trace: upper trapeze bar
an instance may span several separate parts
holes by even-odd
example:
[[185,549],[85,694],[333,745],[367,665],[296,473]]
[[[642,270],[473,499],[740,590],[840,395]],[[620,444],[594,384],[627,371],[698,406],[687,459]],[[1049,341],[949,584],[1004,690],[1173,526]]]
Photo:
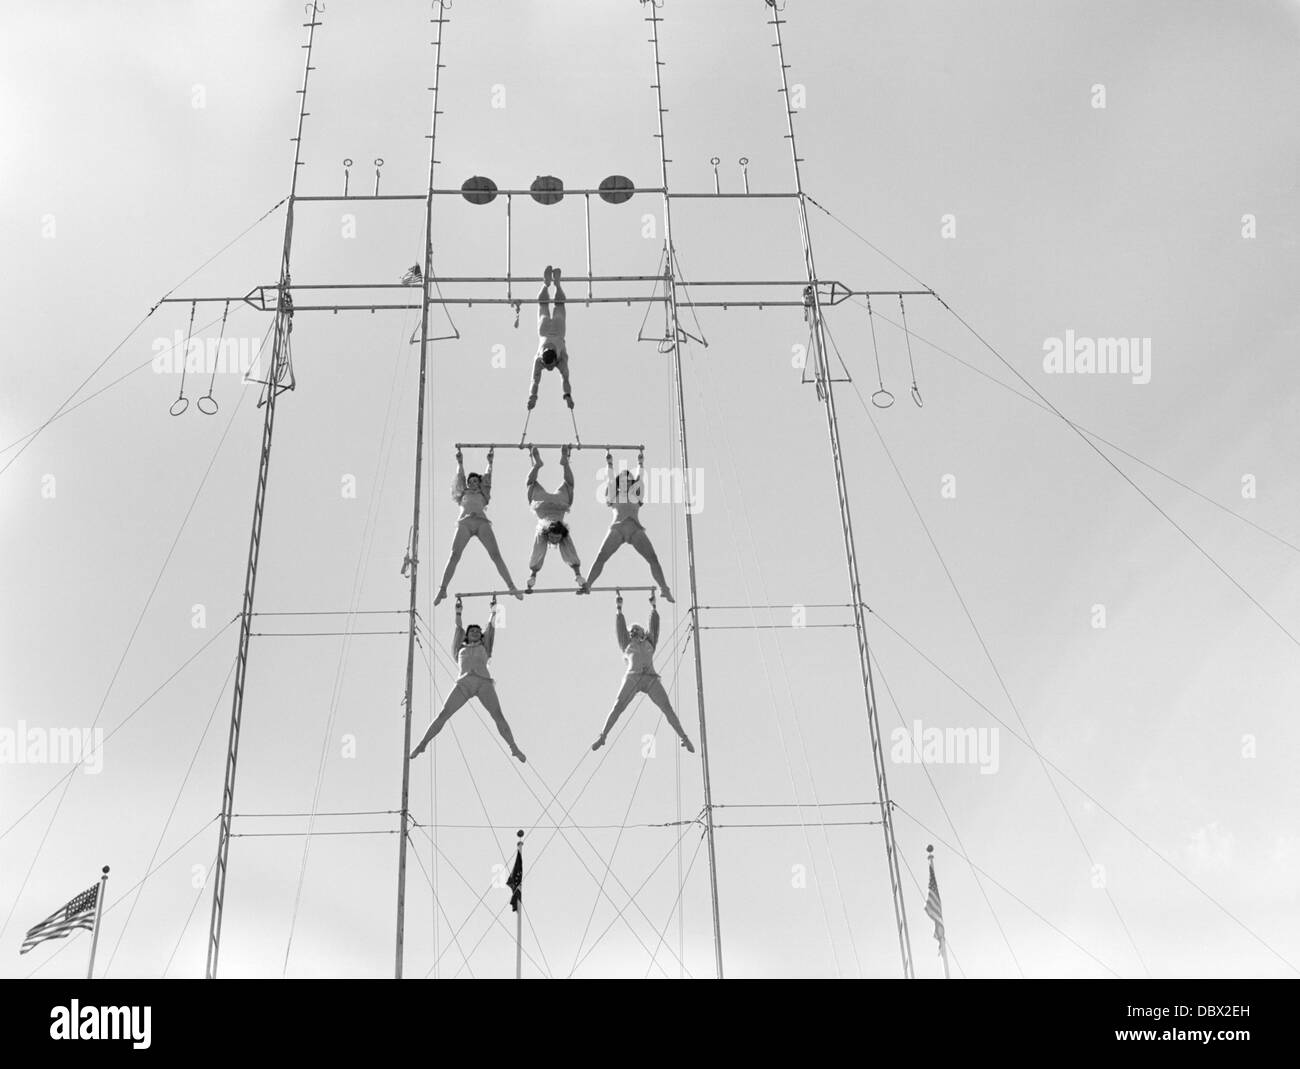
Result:
[[644,451],[644,444],[598,444],[578,443],[490,442],[482,443],[456,442],[455,449],[515,449],[519,450],[568,448],[571,450]]

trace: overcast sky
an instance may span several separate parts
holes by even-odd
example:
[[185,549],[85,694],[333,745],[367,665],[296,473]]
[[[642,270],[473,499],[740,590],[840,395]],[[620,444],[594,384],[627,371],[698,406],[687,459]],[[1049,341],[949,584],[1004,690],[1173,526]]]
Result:
[[[915,407],[896,298],[874,302],[881,377],[899,401],[886,411],[864,402],[880,386],[866,309],[849,300],[827,314],[850,381],[835,385],[883,728],[977,729],[982,763],[887,762],[917,975],[942,975],[924,906],[927,844],[934,844],[955,974],[973,976],[1293,975],[1300,964],[1298,782],[1300,477],[1297,465],[1297,5],[1293,3],[787,3],[785,38],[806,190],[906,272],[810,205],[820,275],[859,290],[932,285],[1029,383],[1025,385],[932,299],[906,304],[922,408]],[[111,867],[109,903],[153,875],[105,916],[99,963],[109,975],[202,975],[237,626],[261,428],[256,387],[216,373],[214,417],[197,411],[208,377],[187,375],[188,411],[169,417],[182,383],[147,364],[188,323],[189,305],[163,305],[75,398],[139,370],[24,443],[162,295],[286,196],[305,35],[299,3],[20,3],[0,13],[0,264],[5,278],[0,433],[0,475],[0,729],[114,728],[97,775],[23,762],[0,772],[0,975],[84,973],[87,940],[17,956],[23,932]],[[600,755],[588,750],[620,685],[611,594],[509,602],[491,667],[528,766],[511,763],[482,710],[467,706],[413,770],[406,974],[509,976],[514,918],[493,873],[529,833],[525,975],[712,975],[707,863],[698,828],[653,827],[696,817],[702,802],[700,757],[680,754],[656,709],[637,705]],[[852,627],[793,627],[789,610],[701,612],[704,686],[716,804],[719,896],[728,975],[893,976],[900,972],[880,827],[873,776]],[[390,975],[392,966],[405,636],[255,637],[252,646],[224,932],[223,975]],[[292,334],[296,388],[279,399],[257,602],[262,612],[367,610],[356,631],[401,631],[409,588],[399,572],[410,527],[418,356],[414,312],[302,313]],[[700,604],[845,604],[848,590],[824,412],[794,361],[808,336],[798,309],[700,309],[684,359]],[[446,25],[436,184],[482,174],[511,189],[549,173],[580,189],[615,173],[659,185],[651,52],[639,2],[460,0]],[[427,4],[329,2],[317,34],[298,192],[351,191],[401,193],[424,191],[432,63]],[[741,189],[740,155],[754,192],[793,188],[769,9],[757,0],[669,1],[660,9],[670,184],[691,191]],[[519,440],[536,329],[528,303],[435,309],[431,379],[420,600],[435,641],[416,662],[416,737],[450,688],[451,605],[428,606],[453,535],[453,442]],[[637,337],[647,305],[581,305],[586,254],[581,197],[546,208],[518,198],[512,212],[515,274],[565,267],[576,420],[584,441],[645,442],[648,466],[680,467],[670,361]],[[292,259],[295,284],[393,282],[423,253],[423,203],[298,204]],[[791,201],[676,201],[674,239],[686,280],[799,280],[804,266]],[[658,663],[692,737],[699,734],[681,503],[654,503],[642,515],[679,599],[665,609]],[[664,240],[660,200],[590,205],[595,274],[654,275]],[[444,276],[505,273],[505,206],[436,202],[435,267]],[[235,297],[277,279],[282,208],[179,288],[181,297]],[[1072,337],[1149,339],[1149,377],[1045,372],[1045,344]],[[532,537],[522,452],[500,451],[490,516],[520,583]],[[578,454],[572,529],[586,567],[607,526],[597,451]],[[555,376],[546,376],[528,436],[554,442],[573,436]],[[259,617],[256,632],[343,631],[347,616]],[[1013,395],[1034,388],[1085,429],[1150,502],[1059,418]],[[271,317],[236,304],[225,337],[255,346]],[[497,576],[474,543],[453,589],[488,589]],[[623,549],[604,581],[648,584],[644,562]],[[647,296],[648,284],[595,283],[595,296]],[[847,609],[808,609],[808,625],[851,623]],[[496,285],[445,289],[446,295],[505,297]],[[553,553],[542,584],[572,584]],[[196,328],[220,317],[221,304],[198,305]],[[662,336],[663,311],[652,305],[644,334]]]

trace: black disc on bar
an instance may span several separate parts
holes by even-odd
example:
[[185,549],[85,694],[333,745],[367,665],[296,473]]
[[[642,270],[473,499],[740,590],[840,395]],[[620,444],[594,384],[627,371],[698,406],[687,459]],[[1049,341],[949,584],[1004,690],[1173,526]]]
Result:
[[554,176],[549,175],[536,177],[531,184],[530,189],[532,198],[542,205],[556,204],[563,199],[564,184],[560,179]]
[[625,202],[631,198],[635,189],[633,182],[627,177],[620,175],[612,175],[602,180],[599,186],[599,195],[605,201],[612,204],[617,204]]
[[497,185],[489,178],[482,176],[473,176],[465,181],[462,185],[462,191],[464,198],[472,204],[483,205],[491,203],[497,196]]

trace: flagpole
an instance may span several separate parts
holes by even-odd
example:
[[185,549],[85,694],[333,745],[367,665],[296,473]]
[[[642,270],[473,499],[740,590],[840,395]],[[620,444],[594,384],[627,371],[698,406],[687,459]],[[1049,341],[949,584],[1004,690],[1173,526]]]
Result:
[[522,979],[522,920],[524,904],[522,892],[522,861],[523,831],[519,829],[517,845],[517,863],[520,867],[521,880],[520,878],[519,907],[516,914],[516,979]]
[[87,979],[94,979],[94,964],[96,953],[106,884],[110,868],[106,864],[102,869],[101,883],[96,898],[96,908],[92,931],[92,940]]

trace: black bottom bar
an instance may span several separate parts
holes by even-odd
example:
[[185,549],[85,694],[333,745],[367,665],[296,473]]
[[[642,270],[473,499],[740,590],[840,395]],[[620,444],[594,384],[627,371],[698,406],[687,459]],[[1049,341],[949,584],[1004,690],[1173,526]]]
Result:
[[[1,990],[6,1064],[34,1064],[22,1057],[74,1052],[87,1062],[108,1055],[158,1058],[173,1066],[201,1051],[207,1063],[232,1056],[287,1054],[295,1064],[338,1064],[351,1053],[407,1060],[403,1050],[431,1052],[440,1041],[428,1024],[429,1005],[436,998],[442,1019],[451,1022],[457,1046],[482,1041],[497,1059],[548,1060],[569,1049],[578,1034],[584,1045],[626,1040],[626,990],[606,984],[586,988],[581,1023],[572,1017],[572,994],[556,985],[537,985],[484,999],[481,990],[463,983],[344,980],[95,981],[49,980],[5,981]],[[778,1051],[838,1050],[923,1065],[999,1062],[1011,1054],[1054,1060],[1096,1053],[1167,1063],[1204,1050],[1221,1063],[1253,1061],[1293,1043],[1295,985],[1272,981],[879,981],[851,982],[833,995],[820,985],[746,985],[741,991],[713,987],[694,996],[709,999],[714,1044],[731,1060],[761,1044],[765,1063]],[[135,1039],[89,1039],[90,1021],[105,1022],[100,1007],[118,1007],[115,1019],[136,1023]],[[685,1028],[671,1039],[685,1049],[701,1038]],[[52,1038],[66,1033],[75,1007],[77,1038]]]

